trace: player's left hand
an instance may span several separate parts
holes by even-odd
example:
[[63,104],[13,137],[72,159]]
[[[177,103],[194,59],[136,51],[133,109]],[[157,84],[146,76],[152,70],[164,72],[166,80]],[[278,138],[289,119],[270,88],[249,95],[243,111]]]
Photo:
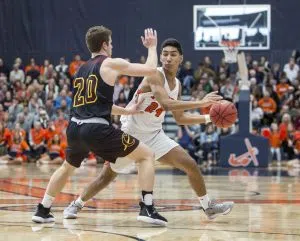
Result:
[[138,100],[133,102],[129,105],[127,105],[126,109],[129,115],[140,114],[144,113],[144,111],[139,109],[141,108],[140,107],[144,100],[145,99],[139,98],[138,99]]
[[202,104],[201,108],[202,107],[207,107],[213,105],[211,104],[216,104],[224,98],[216,93],[218,93],[219,92],[215,91],[213,92],[212,92],[208,94],[200,101]]
[[141,36],[142,41],[144,46],[147,48],[153,47],[157,47],[157,34],[156,30],[151,29],[153,28],[147,28],[149,29],[145,29],[144,34],[144,36]]

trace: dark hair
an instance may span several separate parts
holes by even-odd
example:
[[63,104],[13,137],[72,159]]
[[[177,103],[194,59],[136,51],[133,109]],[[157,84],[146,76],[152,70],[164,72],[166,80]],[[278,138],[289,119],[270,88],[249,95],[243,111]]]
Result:
[[109,29],[101,25],[102,26],[94,26],[88,29],[88,30],[86,34],[86,44],[88,48],[91,53],[98,52],[101,50],[102,46],[102,45],[105,41],[108,45],[109,39],[109,38],[112,34],[112,31]]
[[180,54],[181,56],[183,53],[182,47],[179,41],[173,38],[169,38],[165,40],[164,40],[162,44],[161,45],[161,52],[163,49],[164,48],[168,46],[171,46],[176,48]]

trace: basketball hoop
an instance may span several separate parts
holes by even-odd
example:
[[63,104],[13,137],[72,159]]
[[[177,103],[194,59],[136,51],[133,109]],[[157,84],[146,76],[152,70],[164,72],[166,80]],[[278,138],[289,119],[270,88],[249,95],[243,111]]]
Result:
[[237,58],[238,48],[240,45],[240,41],[234,40],[223,40],[221,43],[225,57],[225,62],[228,63],[235,63],[237,62]]

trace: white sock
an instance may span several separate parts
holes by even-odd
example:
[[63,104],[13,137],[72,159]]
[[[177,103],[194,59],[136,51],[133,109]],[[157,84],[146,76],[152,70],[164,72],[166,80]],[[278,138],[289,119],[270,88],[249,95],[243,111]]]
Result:
[[145,195],[144,196],[143,202],[146,204],[144,205],[153,205],[153,195],[151,194],[147,194]]
[[208,194],[205,195],[201,197],[198,197],[199,200],[204,210],[206,210],[209,206],[209,202],[210,200]]
[[53,205],[52,204],[54,200],[56,198],[49,195],[46,193],[45,192],[43,199],[41,203],[45,208],[49,208]]
[[79,196],[75,202],[76,204],[82,207],[84,206],[86,202],[83,201],[80,196]]

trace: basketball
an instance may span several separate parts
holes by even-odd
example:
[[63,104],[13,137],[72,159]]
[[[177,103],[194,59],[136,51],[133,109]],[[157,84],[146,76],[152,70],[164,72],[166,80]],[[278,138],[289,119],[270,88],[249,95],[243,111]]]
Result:
[[235,122],[237,118],[237,110],[234,104],[231,102],[225,100],[221,100],[220,103],[212,105],[212,106],[209,113],[210,115],[211,121],[218,127],[223,128],[227,128],[233,125]]

